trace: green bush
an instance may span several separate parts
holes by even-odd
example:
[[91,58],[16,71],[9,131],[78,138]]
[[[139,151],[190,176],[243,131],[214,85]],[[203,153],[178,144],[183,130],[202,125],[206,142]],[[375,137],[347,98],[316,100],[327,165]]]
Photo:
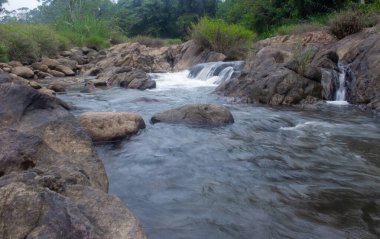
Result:
[[363,28],[373,26],[376,22],[371,17],[371,16],[359,10],[346,10],[338,13],[330,19],[329,25],[329,29],[330,33],[334,35],[339,39],[341,39],[345,37],[355,33],[360,32]]
[[2,57],[1,61],[12,60],[17,60],[26,63],[31,63],[43,56],[48,56],[50,57],[56,55],[58,51],[65,49],[67,46],[67,39],[60,35],[49,26],[41,24],[28,24],[22,23],[11,22],[0,24],[0,44],[6,53],[2,54],[8,57]]
[[208,49],[225,54],[228,57],[234,59],[239,59],[245,56],[247,51],[246,50],[255,37],[255,34],[251,31],[247,29],[242,26],[234,24],[228,24],[222,20],[216,19],[202,18],[198,24],[193,24],[191,36],[195,43],[200,47],[204,49]]
[[4,45],[0,44],[0,62],[8,62],[9,60],[8,51],[6,47]]
[[65,35],[70,41],[73,45],[78,46],[94,46],[98,48],[104,48],[109,46],[111,38],[116,38],[120,39],[122,37],[118,30],[111,27],[108,22],[97,19],[93,15],[89,15],[74,20],[69,22],[63,20],[59,20],[54,24],[56,29],[61,35]]

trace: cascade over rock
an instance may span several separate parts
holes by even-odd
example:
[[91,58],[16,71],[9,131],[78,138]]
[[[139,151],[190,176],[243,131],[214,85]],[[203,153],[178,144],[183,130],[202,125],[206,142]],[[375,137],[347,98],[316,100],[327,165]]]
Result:
[[[318,100],[336,100],[339,88],[345,87],[345,97],[348,102],[354,104],[363,104],[374,110],[380,110],[380,74],[379,70],[380,60],[378,52],[380,51],[380,33],[375,28],[371,28],[347,37],[339,41],[325,33],[307,33],[297,38],[293,36],[284,36],[267,39],[257,43],[254,51],[250,54],[240,77],[235,77],[219,86],[216,91],[227,96],[236,97],[245,102],[257,102],[274,105],[291,105],[309,102],[311,98]],[[296,51],[301,45],[304,50],[300,53]],[[348,65],[344,71],[340,64]],[[344,82],[338,81],[344,75]],[[296,59],[301,56],[300,60]]]

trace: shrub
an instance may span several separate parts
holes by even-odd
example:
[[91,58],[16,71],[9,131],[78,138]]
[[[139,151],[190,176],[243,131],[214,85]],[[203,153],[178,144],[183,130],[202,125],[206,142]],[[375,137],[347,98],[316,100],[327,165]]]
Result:
[[27,64],[37,60],[42,56],[53,56],[59,51],[65,49],[67,46],[67,39],[60,35],[49,26],[41,24],[30,24],[10,22],[0,24],[0,37],[1,35],[0,43],[5,51],[8,59],[6,60],[17,60]]
[[255,34],[251,31],[247,29],[242,26],[234,24],[228,24],[222,20],[216,19],[202,18],[198,24],[193,24],[191,36],[195,43],[200,47],[204,49],[208,49],[225,54],[228,58],[229,57],[233,59],[238,59],[245,55],[247,51],[246,50],[251,42],[255,38]]
[[295,66],[295,70],[300,74],[304,74],[306,69],[306,67],[310,62],[311,61],[314,54],[313,50],[310,48],[304,48],[304,47],[301,42],[298,42],[294,45],[293,50],[294,60]]
[[0,44],[0,62],[8,62],[9,60],[8,51],[6,47],[2,44]]
[[338,13],[334,16],[332,18],[329,23],[329,29],[330,33],[334,35],[339,39],[341,39],[349,35],[359,32],[364,28],[374,25],[375,23],[367,13],[366,15],[363,11],[355,10],[347,10],[342,12]]

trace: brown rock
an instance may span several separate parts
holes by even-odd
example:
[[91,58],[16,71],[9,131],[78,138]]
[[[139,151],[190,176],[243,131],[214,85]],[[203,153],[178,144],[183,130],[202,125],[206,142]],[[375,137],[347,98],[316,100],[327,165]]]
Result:
[[46,65],[51,69],[55,69],[56,65],[57,66],[61,64],[56,60],[48,58],[42,58],[41,63],[42,64]]
[[48,72],[49,68],[48,66],[39,62],[35,63],[34,63],[30,66],[35,70],[37,70],[43,72]]
[[68,111],[68,106],[59,99],[41,93],[28,86],[4,82],[0,84],[0,187],[0,221],[2,238],[70,238],[74,239],[89,238],[131,238],[142,239],[146,238],[137,220],[125,206],[116,197],[106,194],[108,187],[108,182],[103,165],[96,153],[88,136],[78,124],[74,117]]
[[12,69],[12,73],[18,76],[25,78],[32,78],[34,77],[34,73],[30,68],[22,66],[17,66]]
[[65,77],[65,74],[59,71],[53,70],[49,70],[48,73],[49,74],[55,77]]
[[62,65],[58,65],[53,68],[57,71],[61,72],[65,74],[65,76],[75,76],[75,72],[73,71],[68,67]]
[[49,90],[53,90],[53,91],[58,93],[62,93],[66,92],[68,85],[68,84],[62,82],[56,81],[55,81],[51,83],[48,87]]
[[29,84],[32,88],[37,89],[37,90],[42,88],[41,84],[40,86],[36,81],[29,81]]
[[135,113],[129,113],[125,112],[121,113],[107,112],[91,112],[87,113],[84,113],[79,116],[79,123],[83,126],[94,141],[107,141],[119,139],[123,138],[128,137],[135,134],[140,130],[145,128],[145,123],[141,116]]

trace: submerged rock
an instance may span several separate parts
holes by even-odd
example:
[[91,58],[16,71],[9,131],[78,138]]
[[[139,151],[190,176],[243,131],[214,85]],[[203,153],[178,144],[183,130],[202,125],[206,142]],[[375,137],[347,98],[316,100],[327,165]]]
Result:
[[151,120],[153,124],[162,122],[167,123],[182,123],[194,125],[198,125],[219,126],[234,123],[234,119],[231,113],[228,109],[223,106],[210,104],[190,104],[166,111],[159,113],[154,114]]
[[89,113],[84,113],[79,116],[79,123],[83,126],[94,141],[108,141],[115,140],[131,136],[138,133],[138,131],[146,127],[145,123],[142,117],[136,113],[122,112],[87,112]]
[[1,234],[2,238],[71,238],[75,239],[88,238],[133,238],[142,239],[146,238],[137,220],[128,209],[116,197],[107,194],[108,182],[104,167],[92,145],[91,140],[68,110],[68,106],[61,100],[39,92],[28,86],[13,83],[3,80],[0,84],[0,211]]

